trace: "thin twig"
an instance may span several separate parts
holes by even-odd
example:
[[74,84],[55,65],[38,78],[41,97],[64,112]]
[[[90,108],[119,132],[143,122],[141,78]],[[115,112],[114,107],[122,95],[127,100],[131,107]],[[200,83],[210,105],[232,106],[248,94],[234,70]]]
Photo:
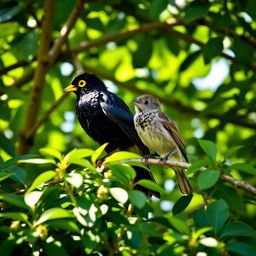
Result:
[[[174,161],[170,160],[164,161],[159,161],[159,159],[155,159],[151,158],[146,160],[144,159],[131,159],[119,161],[119,162],[124,163],[134,162],[143,163],[149,165],[158,165],[162,166],[179,167],[185,169],[189,168],[191,165],[191,164],[183,162]],[[221,179],[234,185],[234,186],[256,195],[256,187],[253,186],[243,181],[238,180],[230,176],[225,174],[221,174],[220,176],[220,180]],[[200,168],[199,171],[203,171],[207,169],[203,167],[204,168]]]

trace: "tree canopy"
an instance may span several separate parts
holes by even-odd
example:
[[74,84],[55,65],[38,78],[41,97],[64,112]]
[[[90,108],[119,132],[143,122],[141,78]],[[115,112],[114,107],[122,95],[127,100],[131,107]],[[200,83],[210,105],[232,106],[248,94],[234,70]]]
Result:
[[[0,180],[1,184],[0,203],[0,255],[15,255],[18,251],[22,255],[125,255],[256,255],[255,221],[256,215],[255,199],[256,193],[256,133],[256,64],[256,2],[252,0],[221,0],[217,1],[197,0],[145,0],[141,1],[129,0],[46,0],[26,1],[4,0],[0,2],[0,107]],[[146,197],[144,193],[136,189],[134,181],[136,174],[133,167],[137,165],[148,168],[137,155],[126,152],[117,152],[106,160],[104,166],[97,167],[95,163],[104,153],[104,145],[97,144],[81,128],[75,116],[75,96],[63,93],[63,89],[70,84],[73,77],[83,72],[94,73],[104,81],[109,89],[123,99],[134,113],[133,106],[129,103],[141,94],[149,93],[157,96],[162,104],[162,108],[177,124],[185,142],[190,164],[167,161],[164,165],[154,158],[148,162],[158,184],[143,180],[139,181],[140,185],[162,193],[160,199]],[[171,167],[177,165],[185,168],[195,191],[193,196],[182,196],[177,187]]]

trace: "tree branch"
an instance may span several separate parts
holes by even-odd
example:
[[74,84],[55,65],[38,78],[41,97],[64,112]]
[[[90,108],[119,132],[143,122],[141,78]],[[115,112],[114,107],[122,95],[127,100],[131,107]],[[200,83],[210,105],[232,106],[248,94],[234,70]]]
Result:
[[[121,163],[125,163],[134,162],[143,163],[149,165],[156,165],[173,167],[177,167],[185,169],[189,168],[191,165],[191,164],[183,162],[174,161],[170,160],[164,161],[160,161],[159,159],[155,159],[151,158],[146,160],[142,158],[143,159],[131,159],[118,161]],[[244,191],[252,193],[254,195],[256,195],[256,187],[253,186],[243,181],[238,180],[230,176],[225,174],[221,174],[220,177],[222,180],[230,183],[236,187],[244,190]],[[207,169],[205,168],[200,168],[199,171],[204,171]]]
[[44,11],[45,17],[42,24],[42,31],[38,59],[38,65],[35,71],[34,85],[32,91],[32,95],[23,128],[21,130],[20,134],[18,147],[15,154],[19,155],[26,154],[33,143],[34,134],[37,129],[41,124],[41,123],[38,124],[40,125],[29,133],[28,132],[35,124],[40,107],[40,102],[41,100],[46,71],[56,60],[59,55],[61,47],[66,41],[69,34],[79,16],[81,10],[84,4],[85,0],[77,0],[76,4],[66,23],[62,29],[60,33],[60,37],[56,40],[52,48],[50,50],[50,46],[51,26],[52,22],[54,13],[54,1],[50,0],[45,0]]
[[28,150],[32,143],[32,138],[27,138],[26,133],[34,124],[36,120],[40,108],[40,104],[43,90],[45,75],[47,68],[47,63],[45,59],[48,53],[50,48],[51,34],[51,29],[54,13],[54,5],[55,1],[49,0],[45,0],[44,5],[44,18],[42,24],[42,31],[40,41],[40,45],[38,57],[38,63],[37,67],[35,71],[34,82],[32,89],[31,96],[26,115],[24,124],[20,132],[18,148],[17,147],[16,154],[18,155],[27,154]]

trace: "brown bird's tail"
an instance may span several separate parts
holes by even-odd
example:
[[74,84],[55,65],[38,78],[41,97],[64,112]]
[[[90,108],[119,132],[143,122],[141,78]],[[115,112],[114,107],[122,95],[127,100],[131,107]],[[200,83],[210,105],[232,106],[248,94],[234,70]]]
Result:
[[188,179],[184,170],[179,168],[175,168],[176,179],[180,190],[182,193],[186,195],[193,194],[193,189]]

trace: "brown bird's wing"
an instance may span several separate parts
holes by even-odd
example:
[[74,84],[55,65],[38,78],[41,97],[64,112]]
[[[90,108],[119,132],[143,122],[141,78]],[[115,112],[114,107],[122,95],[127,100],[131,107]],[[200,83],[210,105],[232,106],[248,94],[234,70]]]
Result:
[[189,161],[186,152],[186,150],[185,145],[183,141],[176,125],[167,115],[162,112],[159,113],[159,118],[163,120],[162,121],[163,125],[170,134],[178,146],[184,158],[188,163]]

